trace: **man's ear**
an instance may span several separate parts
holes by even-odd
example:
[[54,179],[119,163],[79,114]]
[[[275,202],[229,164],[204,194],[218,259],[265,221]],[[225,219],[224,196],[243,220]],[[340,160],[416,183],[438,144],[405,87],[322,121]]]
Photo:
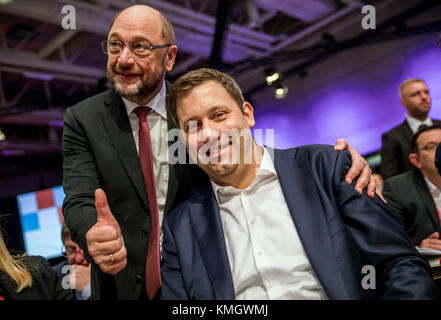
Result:
[[419,160],[418,154],[416,153],[410,153],[409,156],[409,161],[417,168],[421,168],[421,164]]
[[165,61],[164,65],[167,72],[170,72],[172,69],[176,59],[177,50],[177,46],[174,45],[169,48],[167,48],[167,53],[164,58],[165,60]]
[[250,103],[246,102],[244,102],[243,107],[243,113],[245,116],[250,127],[254,127],[255,123],[254,116],[254,112],[253,108]]

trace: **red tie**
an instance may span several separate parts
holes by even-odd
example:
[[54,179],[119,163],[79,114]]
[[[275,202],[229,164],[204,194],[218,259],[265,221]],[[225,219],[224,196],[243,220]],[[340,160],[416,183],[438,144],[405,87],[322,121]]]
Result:
[[140,162],[144,178],[151,218],[151,224],[146,263],[146,272],[145,277],[147,294],[150,300],[152,300],[161,286],[160,261],[159,230],[159,220],[154,173],[152,151],[150,133],[150,129],[145,116],[152,110],[148,107],[138,107],[133,111],[139,117],[139,154]]

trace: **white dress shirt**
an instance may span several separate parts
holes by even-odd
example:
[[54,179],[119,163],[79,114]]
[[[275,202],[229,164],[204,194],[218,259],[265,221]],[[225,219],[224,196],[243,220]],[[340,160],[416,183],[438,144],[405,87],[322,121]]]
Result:
[[211,181],[212,185],[219,207],[229,261],[233,280],[236,299],[255,299],[259,300],[270,299],[326,299],[325,292],[314,274],[311,266],[300,241],[284,196],[271,157],[264,147],[264,154],[256,177],[249,187],[240,191],[232,186],[222,187]]
[[415,134],[418,130],[419,127],[424,124],[424,125],[431,126],[432,124],[432,120],[428,117],[423,121],[421,121],[406,114],[406,119],[411,129],[413,134]]
[[[153,158],[153,164],[155,179],[156,191],[158,206],[160,234],[160,243],[162,248],[162,240],[163,236],[162,231],[162,223],[166,198],[168,187],[169,174],[168,157],[168,136],[166,104],[166,86],[164,81],[160,92],[146,105],[152,109],[147,115],[147,119],[150,130],[151,143]],[[126,99],[122,98],[126,108],[135,142],[137,151],[139,155],[139,120],[137,116],[133,111],[139,105]]]
[[[431,194],[438,212],[441,210],[441,191],[428,179],[424,176],[426,183]],[[439,216],[440,213],[438,213]]]

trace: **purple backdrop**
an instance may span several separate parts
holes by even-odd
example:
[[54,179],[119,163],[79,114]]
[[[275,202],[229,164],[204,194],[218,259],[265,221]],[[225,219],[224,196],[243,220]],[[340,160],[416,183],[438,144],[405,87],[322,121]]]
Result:
[[341,53],[311,68],[306,78],[293,77],[283,80],[289,88],[287,96],[281,100],[274,100],[272,88],[265,90],[254,97],[255,108],[256,128],[273,128],[275,132],[275,148],[286,148],[305,144],[318,143],[334,144],[337,139],[343,137],[363,155],[381,149],[381,134],[404,120],[405,110],[400,104],[398,90],[400,83],[408,78],[419,77],[425,80],[431,93],[432,101],[431,117],[441,119],[441,48],[436,45],[440,34],[431,34],[355,49]]

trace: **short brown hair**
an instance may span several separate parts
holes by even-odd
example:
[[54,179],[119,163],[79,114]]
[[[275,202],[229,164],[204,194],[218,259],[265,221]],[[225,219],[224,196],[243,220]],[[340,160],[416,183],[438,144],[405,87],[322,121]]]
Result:
[[70,232],[66,224],[64,223],[66,222],[63,222],[61,230],[61,236],[63,244],[64,244],[65,240],[69,237],[70,237]]
[[416,133],[414,134],[413,135],[411,139],[411,146],[410,153],[419,153],[418,145],[417,140],[422,133],[425,132],[439,129],[440,131],[441,129],[441,125],[435,124],[430,126],[425,125],[421,125],[418,129]]
[[403,99],[403,94],[405,87],[409,85],[410,84],[418,82],[426,83],[421,79],[419,78],[410,78],[401,83],[399,89],[399,94],[401,99]]
[[228,75],[227,74],[214,69],[202,68],[187,73],[176,80],[171,89],[169,95],[169,100],[170,110],[175,123],[179,128],[179,120],[177,116],[177,100],[191,92],[196,87],[207,81],[215,81],[222,85],[237,104],[243,114],[243,108],[244,100],[242,92],[240,88],[233,78]]

